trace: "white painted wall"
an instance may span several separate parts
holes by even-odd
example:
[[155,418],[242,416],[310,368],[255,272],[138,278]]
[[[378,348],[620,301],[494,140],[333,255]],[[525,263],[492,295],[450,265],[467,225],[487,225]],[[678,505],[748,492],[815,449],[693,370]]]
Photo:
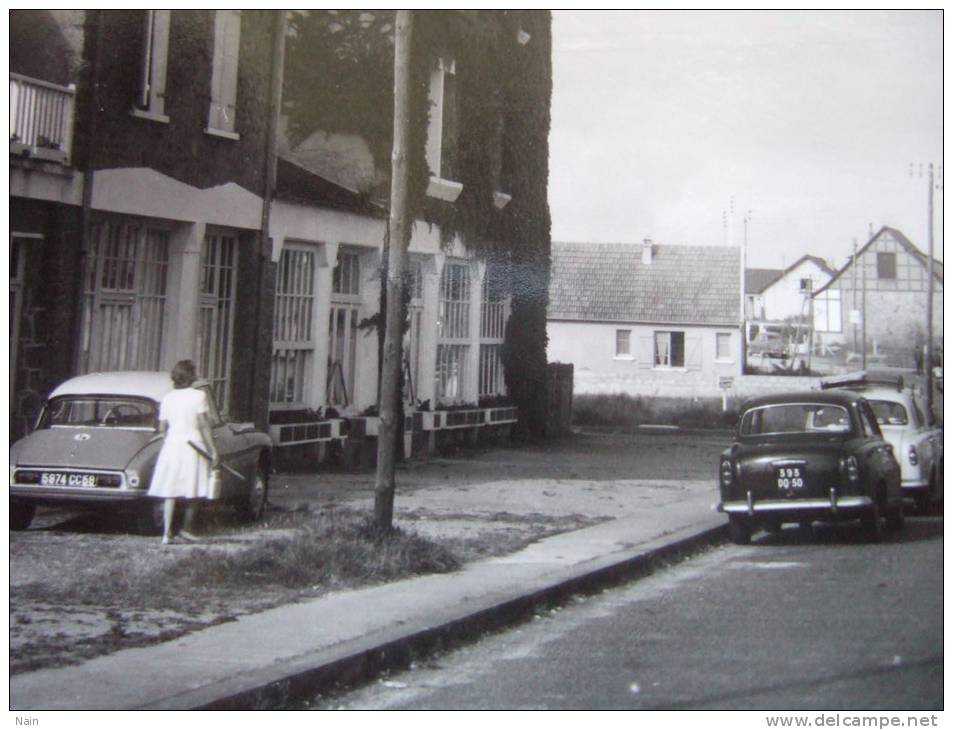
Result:
[[800,280],[805,278],[812,279],[812,291],[817,291],[830,280],[831,275],[811,260],[806,260],[784,275],[762,292],[764,307],[763,319],[770,321],[778,321],[797,316],[810,316],[809,293],[805,293],[800,290]]
[[[737,327],[683,326],[664,324],[595,323],[555,321],[547,322],[548,345],[547,354],[549,362],[574,363],[575,393],[597,392],[606,393],[618,392],[643,395],[720,395],[719,379],[725,377],[739,377],[742,370],[740,333]],[[660,331],[684,331],[686,342],[686,368],[656,367],[639,354],[640,342]],[[616,332],[620,329],[631,329],[632,357],[616,357]],[[716,333],[729,334],[729,358],[720,361],[716,358]],[[698,338],[699,356],[693,367],[689,367],[689,341]]]

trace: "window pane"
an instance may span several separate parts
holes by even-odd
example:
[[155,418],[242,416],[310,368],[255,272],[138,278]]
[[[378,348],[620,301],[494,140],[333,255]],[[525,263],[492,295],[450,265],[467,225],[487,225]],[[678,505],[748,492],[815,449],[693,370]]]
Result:
[[884,252],[877,253],[877,275],[879,279],[896,279],[896,257],[894,253]]
[[630,340],[631,330],[616,330],[616,356],[631,355],[630,344]]
[[671,367],[684,367],[685,363],[684,332],[671,332]]
[[730,343],[731,335],[728,333],[716,333],[716,359],[722,360],[726,360],[730,359]]

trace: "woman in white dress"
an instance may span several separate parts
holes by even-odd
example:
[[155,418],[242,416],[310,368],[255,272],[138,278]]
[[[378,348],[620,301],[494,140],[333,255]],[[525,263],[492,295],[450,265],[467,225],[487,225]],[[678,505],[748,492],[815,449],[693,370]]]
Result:
[[[163,515],[164,528],[162,544],[173,543],[172,525],[177,499],[186,500],[186,510],[182,529],[179,534],[184,539],[191,541],[198,539],[191,531],[196,509],[196,500],[210,497],[211,470],[217,467],[219,460],[207,414],[208,408],[205,392],[191,387],[196,379],[195,365],[190,360],[184,360],[177,363],[170,373],[175,389],[164,396],[160,403],[159,416],[159,436],[164,438],[149,488],[149,496],[164,498]],[[213,461],[201,455],[192,444],[203,448]]]

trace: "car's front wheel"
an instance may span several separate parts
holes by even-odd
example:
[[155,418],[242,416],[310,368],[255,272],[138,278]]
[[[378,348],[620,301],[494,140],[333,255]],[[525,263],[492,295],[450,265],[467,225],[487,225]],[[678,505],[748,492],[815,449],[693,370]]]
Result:
[[260,461],[254,475],[251,487],[238,504],[239,515],[244,521],[254,522],[260,520],[264,512],[267,500],[268,486],[268,468]]
[[36,511],[36,505],[29,502],[23,502],[16,500],[11,500],[10,507],[10,530],[19,531],[27,529],[32,521]]
[[739,515],[729,515],[729,535],[732,542],[738,545],[746,545],[750,543],[752,531],[748,519]]

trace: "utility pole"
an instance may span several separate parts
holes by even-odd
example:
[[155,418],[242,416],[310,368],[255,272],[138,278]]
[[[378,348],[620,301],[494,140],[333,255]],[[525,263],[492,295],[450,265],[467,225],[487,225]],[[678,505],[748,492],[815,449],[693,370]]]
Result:
[[[925,393],[927,411],[932,422],[933,419],[934,383],[933,368],[934,346],[933,326],[934,278],[934,189],[942,189],[942,165],[936,170],[932,162],[927,165],[928,187],[928,231],[927,278],[926,325],[925,382]],[[914,176],[914,166],[911,162],[909,175]],[[922,176],[924,167],[920,163],[918,176]],[[936,180],[936,172],[939,176],[939,181]]]
[[400,371],[402,360],[402,324],[400,316],[404,284],[403,270],[412,224],[409,213],[409,169],[408,158],[410,134],[411,47],[414,11],[398,9],[395,22],[394,117],[390,210],[388,226],[389,244],[386,289],[386,314],[379,410],[380,420],[377,450],[374,520],[378,530],[388,531],[392,528],[395,487],[395,471],[400,391]]
[[851,310],[852,314],[850,318],[851,319],[853,335],[853,345],[852,350],[856,354],[858,343],[857,318],[857,239],[853,238],[853,250],[851,259],[852,281],[852,285],[851,289],[852,295]]
[[928,225],[928,267],[927,310],[926,393],[926,406],[931,422],[933,419],[933,357],[934,353],[933,340],[934,263],[934,187],[935,183],[934,174],[934,165],[930,162],[929,167]]

